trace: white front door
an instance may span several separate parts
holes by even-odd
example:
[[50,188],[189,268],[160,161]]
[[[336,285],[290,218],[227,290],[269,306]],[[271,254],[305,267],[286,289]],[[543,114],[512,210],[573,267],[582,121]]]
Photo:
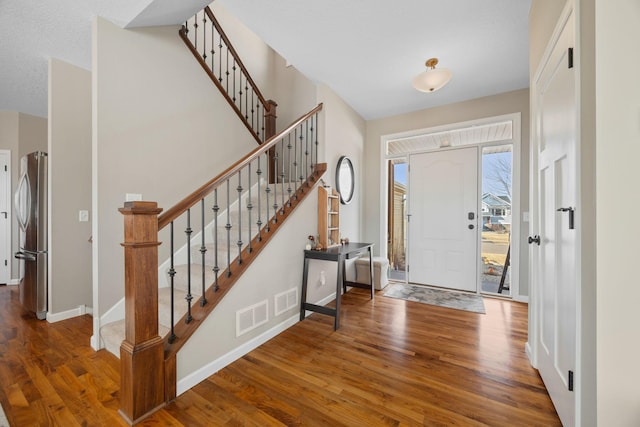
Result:
[[8,285],[11,278],[11,191],[11,152],[7,150],[0,150],[0,284]]
[[577,230],[571,228],[577,206],[576,169],[576,115],[575,68],[570,68],[569,48],[573,48],[574,21],[572,13],[555,43],[548,59],[543,64],[534,86],[536,100],[535,121],[537,137],[534,143],[534,154],[537,158],[537,195],[533,200],[537,218],[533,225],[539,235],[540,244],[532,244],[534,277],[536,336],[536,354],[538,369],[564,426],[575,426],[575,394],[573,390],[573,376],[576,366],[576,256],[577,252],[576,241]]
[[410,282],[468,291],[477,292],[477,248],[478,244],[477,193],[478,189],[477,178],[477,147],[466,148],[411,155],[409,159],[409,206],[408,243],[409,269],[408,278]]

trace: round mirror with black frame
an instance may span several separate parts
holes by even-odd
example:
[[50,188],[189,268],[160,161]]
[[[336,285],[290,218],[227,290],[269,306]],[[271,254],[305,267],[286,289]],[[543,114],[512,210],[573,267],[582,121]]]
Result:
[[345,156],[341,156],[337,163],[336,172],[336,188],[340,196],[340,202],[343,204],[347,204],[352,200],[355,186],[355,177],[353,165],[349,158]]

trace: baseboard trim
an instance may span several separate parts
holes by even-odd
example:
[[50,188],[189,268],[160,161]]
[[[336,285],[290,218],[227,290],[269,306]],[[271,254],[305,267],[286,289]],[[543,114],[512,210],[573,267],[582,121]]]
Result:
[[92,335],[90,339],[90,346],[92,347],[94,351],[98,351],[104,348],[104,346],[103,342],[101,338],[94,335]]
[[18,279],[11,279],[9,283],[9,285],[19,285],[20,280]]
[[92,308],[88,308],[86,305],[82,305],[77,308],[57,313],[47,312],[46,319],[49,323],[55,323],[64,320],[79,316],[86,314],[92,314],[93,312]]
[[529,297],[527,296],[518,295],[513,298],[513,300],[519,302],[528,304],[529,302]]
[[526,342],[525,345],[525,352],[528,359],[532,367],[536,368],[537,369],[536,365],[535,365],[533,356],[532,349],[529,342]]
[[258,336],[248,341],[222,356],[183,378],[177,381],[176,390],[178,396],[187,391],[215,373],[227,366],[290,327],[299,321],[299,314],[296,314]]

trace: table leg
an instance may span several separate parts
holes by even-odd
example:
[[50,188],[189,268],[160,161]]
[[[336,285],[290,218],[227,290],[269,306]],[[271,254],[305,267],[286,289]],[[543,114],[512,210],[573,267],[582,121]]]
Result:
[[372,249],[370,246],[368,249],[369,258],[370,274],[370,285],[371,299],[375,298],[374,297],[374,268],[372,258]]
[[301,302],[300,321],[304,320],[306,311],[305,307],[307,295],[308,271],[309,259],[305,256],[303,263],[303,275],[301,295]]
[[337,273],[336,296],[336,310],[334,326],[334,330],[338,330],[339,326],[339,321],[341,302],[342,287],[344,286],[343,277],[345,258],[342,256],[340,256],[337,263]]

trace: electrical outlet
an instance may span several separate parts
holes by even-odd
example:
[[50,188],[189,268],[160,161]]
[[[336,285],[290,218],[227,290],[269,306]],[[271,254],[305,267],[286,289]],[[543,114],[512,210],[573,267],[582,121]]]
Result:
[[89,211],[85,210],[80,210],[79,213],[79,221],[82,222],[88,222],[89,220]]
[[126,193],[125,197],[125,201],[142,201],[142,194],[134,193]]

